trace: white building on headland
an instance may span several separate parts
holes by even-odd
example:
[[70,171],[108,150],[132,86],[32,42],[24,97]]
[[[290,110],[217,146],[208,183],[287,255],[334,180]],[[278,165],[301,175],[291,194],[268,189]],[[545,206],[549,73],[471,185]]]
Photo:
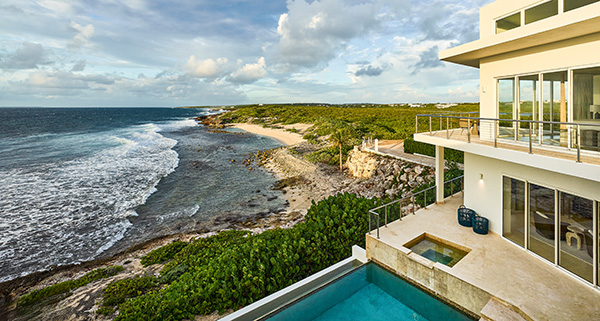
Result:
[[[480,9],[480,39],[439,53],[442,60],[480,69],[480,113],[468,118],[449,115],[429,115],[419,118],[419,128],[414,140],[436,145],[439,166],[443,166],[443,147],[464,151],[464,204],[489,219],[489,229],[533,256],[548,262],[592,287],[600,285],[599,277],[600,169],[600,0],[498,0]],[[443,202],[443,191],[438,191],[438,201]],[[442,186],[443,177],[439,177],[437,186]],[[465,130],[475,123],[479,128]]]

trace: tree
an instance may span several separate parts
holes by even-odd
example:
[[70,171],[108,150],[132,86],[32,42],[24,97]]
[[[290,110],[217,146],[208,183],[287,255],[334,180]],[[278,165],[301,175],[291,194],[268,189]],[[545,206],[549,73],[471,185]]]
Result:
[[340,171],[342,171],[343,170],[342,165],[342,150],[343,146],[347,144],[349,138],[348,131],[343,128],[340,128],[336,130],[330,135],[329,139],[332,143],[332,147],[334,148],[339,147],[340,157],[339,155],[340,163]]

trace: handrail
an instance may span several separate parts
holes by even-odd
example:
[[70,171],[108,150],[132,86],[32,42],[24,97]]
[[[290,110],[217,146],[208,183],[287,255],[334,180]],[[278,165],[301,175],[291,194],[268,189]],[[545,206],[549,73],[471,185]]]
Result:
[[[380,225],[380,214],[375,212],[383,208],[385,209],[384,218],[384,226],[387,227],[388,221],[388,207],[406,200],[410,199],[412,206],[412,212],[414,216],[417,207],[416,200],[417,196],[424,193],[424,207],[427,208],[427,191],[431,190],[436,188],[438,186],[432,186],[425,189],[393,201],[369,210],[369,235],[372,231],[372,217],[373,215],[376,219],[377,238],[379,239],[380,235],[379,231]],[[453,185],[455,180],[460,180],[464,179],[464,175],[459,176],[444,182],[444,187],[447,183],[451,183],[451,194],[454,189]],[[398,220],[402,220],[402,210],[400,207],[400,215]],[[463,186],[461,184],[461,191],[463,190]]]
[[[568,131],[567,146],[570,148],[576,148],[576,162],[581,163],[581,127],[600,127],[600,123],[559,122],[555,121],[534,120],[512,119],[491,118],[487,117],[454,116],[448,114],[438,113],[436,114],[417,114],[415,117],[415,133],[419,133],[418,123],[420,117],[425,117],[429,119],[429,133],[433,136],[432,119],[437,117],[440,121],[439,128],[440,131],[444,130],[442,119],[446,117],[446,139],[450,138],[449,130],[451,129],[451,124],[450,119],[458,119],[460,121],[466,120],[468,124],[467,137],[467,142],[471,144],[471,120],[494,122],[494,147],[497,147],[497,140],[499,136],[499,122],[509,122],[517,125],[510,127],[515,129],[514,140],[518,140],[522,129],[520,123],[527,124],[528,134],[528,145],[529,153],[533,155],[533,139],[532,134],[534,131],[534,124],[539,125],[538,131],[542,131],[543,136],[543,125],[545,124],[553,126],[557,125]],[[544,145],[543,137],[539,137],[539,144]],[[469,112],[472,113],[479,113],[477,112]]]

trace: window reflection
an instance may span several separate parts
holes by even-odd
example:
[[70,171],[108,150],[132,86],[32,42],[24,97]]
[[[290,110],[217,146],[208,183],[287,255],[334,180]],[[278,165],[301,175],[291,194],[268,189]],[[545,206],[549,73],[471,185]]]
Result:
[[[529,216],[530,222],[529,249],[535,253],[548,260],[554,263],[555,259],[554,251],[555,245],[555,191],[535,184],[530,184],[529,191]],[[567,230],[561,223],[560,232],[561,241],[565,239]]]
[[593,201],[570,194],[560,192],[560,216],[561,224],[566,226],[567,230],[565,240],[560,240],[559,264],[563,267],[590,282],[593,282],[593,236],[592,232],[593,228]]
[[503,181],[503,236],[521,246],[524,247],[525,235],[525,182],[504,176]]

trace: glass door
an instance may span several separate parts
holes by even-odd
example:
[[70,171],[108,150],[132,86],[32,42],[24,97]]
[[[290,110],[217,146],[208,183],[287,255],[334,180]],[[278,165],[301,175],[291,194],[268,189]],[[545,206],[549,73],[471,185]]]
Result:
[[522,247],[525,247],[526,224],[525,221],[525,182],[512,178],[504,176],[503,181],[503,236]]
[[[531,120],[535,121],[539,120],[538,114],[539,112],[539,75],[534,75],[522,76],[518,78],[519,84],[518,117],[519,120]],[[525,141],[529,141],[530,137],[534,142],[538,141],[537,136],[538,131],[537,129],[537,125],[527,122],[519,122],[518,127],[517,140]]]
[[[555,236],[556,232],[555,227],[555,190],[531,183],[529,185],[529,230],[528,249],[551,262],[555,262]],[[561,239],[563,233],[561,228]]]
[[[559,122],[563,119],[566,121],[567,103],[568,92],[567,75],[566,71],[547,73],[543,74],[543,84],[542,93],[543,91],[542,103],[541,120]],[[542,143],[550,145],[561,145],[561,135],[566,137],[567,135],[566,127],[556,124],[544,124],[542,127]],[[564,133],[561,132],[562,129]]]
[[[498,118],[503,119],[512,120],[514,113],[515,82],[514,78],[498,79]],[[498,138],[513,139],[515,138],[514,121],[499,121],[498,126]]]

